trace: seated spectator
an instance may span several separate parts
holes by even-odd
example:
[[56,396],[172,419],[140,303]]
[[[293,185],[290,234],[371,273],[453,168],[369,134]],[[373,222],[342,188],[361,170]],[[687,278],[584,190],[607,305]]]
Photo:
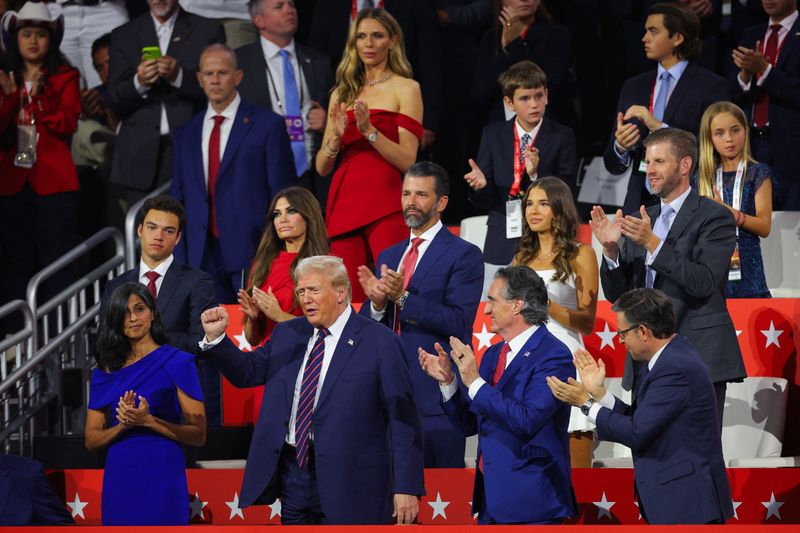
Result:
[[542,0],[494,0],[495,24],[481,39],[472,88],[473,98],[480,103],[481,118],[489,117],[488,123],[508,120],[513,113],[506,107],[504,115],[501,103],[504,95],[498,89],[495,80],[513,65],[525,60],[535,63],[545,72],[552,95],[549,115],[562,122],[569,122],[574,114],[571,110],[571,97],[569,87],[569,70],[572,63],[572,40],[568,29],[553,22]]
[[766,238],[770,233],[772,218],[772,170],[765,164],[756,162],[752,157],[749,144],[749,130],[744,112],[731,102],[718,102],[708,107],[702,118],[700,128],[699,180],[693,180],[695,187],[701,195],[711,198],[725,206],[730,210],[736,222],[737,243],[731,261],[727,284],[727,298],[767,298],[771,296],[766,282],[759,238]]
[[302,310],[295,296],[293,273],[299,261],[307,257],[329,254],[324,222],[319,204],[309,191],[300,187],[291,187],[276,194],[269,207],[266,225],[251,268],[248,290],[239,290],[238,300],[244,313],[244,330],[248,343],[255,347],[269,339],[272,331],[277,324],[302,315]]
[[727,81],[693,62],[700,52],[700,21],[690,8],[680,3],[658,3],[649,9],[643,40],[646,57],[659,62],[658,68],[626,80],[622,87],[618,102],[616,123],[604,155],[605,168],[612,174],[621,175],[633,165],[622,210],[625,215],[638,212],[641,205],[649,206],[658,202],[645,179],[644,140],[652,131],[669,126],[697,134],[702,114],[712,102],[731,99],[731,86]]
[[[111,104],[122,123],[119,129],[117,146],[114,152],[111,178],[113,182],[124,187],[128,204],[134,203],[171,178],[172,152],[172,132],[191,118],[206,101],[195,75],[201,51],[207,44],[224,42],[223,27],[216,21],[187,13],[178,6],[178,0],[147,0],[149,11],[112,31],[108,87]],[[143,51],[145,47],[149,48],[146,55]]]
[[73,524],[73,520],[65,505],[54,492],[48,481],[42,464],[20,456],[0,454],[0,522],[0,526],[64,525]]
[[236,56],[227,45],[217,44],[208,47],[202,52],[197,78],[209,101],[207,108],[175,131],[174,155],[171,194],[186,206],[187,228],[177,254],[191,266],[208,272],[214,281],[218,303],[236,303],[238,290],[244,287],[243,271],[249,268],[267,216],[267,208],[276,192],[295,183],[296,177],[291,149],[283,120],[276,114],[242,100],[236,89],[244,74],[238,69]]
[[[577,157],[575,135],[571,129],[545,117],[549,97],[548,78],[539,66],[529,61],[523,61],[514,65],[499,77],[505,106],[516,115],[506,122],[490,124],[484,128],[476,164],[471,158],[469,162],[472,169],[464,178],[472,189],[469,200],[477,207],[488,210],[489,218],[485,244],[483,250],[485,263],[496,265],[508,265],[516,253],[524,222],[521,195],[539,176],[556,176],[565,181],[576,195]],[[509,225],[507,211],[512,208],[513,224]],[[491,277],[493,270],[487,270],[487,276]]]
[[[67,252],[75,243],[79,183],[67,140],[76,129],[80,110],[79,73],[65,62],[57,48],[62,36],[63,20],[51,16],[45,5],[37,2],[27,2],[18,13],[6,12],[8,32],[3,34],[3,44],[7,53],[0,77],[0,131],[5,139],[0,150],[0,246],[8,252],[2,264],[3,272],[0,276],[0,303],[15,299],[26,299],[25,288],[31,276]],[[66,270],[61,270],[46,283],[46,293],[52,295],[69,285],[70,275]]]

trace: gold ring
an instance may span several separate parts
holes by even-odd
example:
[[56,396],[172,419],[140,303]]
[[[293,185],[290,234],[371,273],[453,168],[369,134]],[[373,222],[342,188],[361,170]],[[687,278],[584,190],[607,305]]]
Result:
[[506,23],[506,25],[505,23],[506,27],[510,27],[511,25],[511,23]]

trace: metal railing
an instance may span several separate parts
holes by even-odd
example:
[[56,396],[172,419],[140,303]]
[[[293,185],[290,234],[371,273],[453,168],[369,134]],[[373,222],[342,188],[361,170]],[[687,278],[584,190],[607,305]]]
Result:
[[167,193],[172,182],[168,181],[140,200],[131,206],[126,214],[125,225],[125,246],[126,270],[130,270],[136,267],[139,254],[137,231],[138,222],[137,220],[138,214],[145,201],[154,196]]
[[[6,450],[30,456],[34,435],[43,433],[66,434],[82,430],[88,389],[89,372],[93,365],[90,357],[92,329],[96,323],[101,301],[101,280],[108,280],[122,273],[125,261],[124,241],[121,232],[114,228],[106,227],[33,276],[27,287],[27,302],[13,301],[0,308],[0,318],[20,311],[25,319],[25,328],[0,342],[0,442]],[[114,255],[84,275],[75,277],[73,282],[51,297],[42,294],[43,284],[55,276],[75,270],[76,262],[83,260],[94,250],[110,241],[114,244]],[[41,296],[48,298],[40,303]]]

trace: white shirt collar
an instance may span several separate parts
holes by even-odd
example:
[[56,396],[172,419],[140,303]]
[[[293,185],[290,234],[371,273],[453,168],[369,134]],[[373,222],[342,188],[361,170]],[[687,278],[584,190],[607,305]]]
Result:
[[539,326],[537,325],[532,325],[527,329],[522,332],[508,342],[510,348],[511,354],[517,355],[520,351],[523,348],[530,338],[537,330]]
[[168,19],[162,24],[153,14],[151,10],[150,13],[152,19],[155,25],[156,33],[158,33],[159,28],[164,27],[168,29],[171,32],[174,28],[175,23],[180,10],[180,8],[178,8],[169,19]]
[[140,258],[139,279],[143,277],[146,272],[154,271],[160,275],[159,279],[163,279],[174,260],[174,256],[172,254],[160,263],[153,269],[149,268],[144,261]]
[[[678,213],[686,199],[691,191],[691,187],[688,187],[686,191],[676,198],[672,202],[668,202],[676,214]],[[660,203],[662,209],[667,203],[662,199]]]
[[668,342],[658,350],[648,362],[648,371],[652,371],[652,369],[660,355],[669,344],[672,340],[671,338],[669,342]]
[[282,48],[276,45],[276,44],[262,36],[261,35],[260,40],[265,59],[271,59],[277,56],[282,49],[288,51],[290,56],[296,57],[295,46],[295,40],[293,38],[288,45]]
[[[786,32],[790,31],[792,27],[796,21],[798,17],[798,10],[795,10],[792,14],[786,17],[782,21],[778,22]],[[772,20],[771,18],[768,24],[767,31],[770,32],[769,27],[777,23]],[[783,31],[778,32],[782,33]]]
[[536,138],[539,131],[544,120],[543,117],[536,126],[530,131],[526,131],[521,125],[515,116],[514,122],[518,135],[521,141],[523,135],[528,134],[532,139]]
[[[339,316],[336,320],[328,329],[329,335],[337,339],[341,339],[342,334],[345,327],[352,313],[350,305],[347,305],[345,309]],[[318,335],[319,328],[314,328],[314,336]]]
[[235,97],[227,107],[222,112],[218,113],[212,108],[210,103],[208,104],[206,114],[205,113],[204,121],[212,120],[215,115],[223,115],[227,120],[234,121],[241,101],[241,98],[237,90]]
[[674,65],[670,69],[665,69],[659,62],[658,67],[658,79],[660,79],[661,74],[665,71],[669,72],[673,80],[678,81],[682,75],[689,64],[688,60],[680,60]]
[[418,237],[413,234],[413,232],[410,232],[410,239],[421,238],[426,241],[431,241],[442,228],[443,225],[440,219],[436,223],[420,235]]

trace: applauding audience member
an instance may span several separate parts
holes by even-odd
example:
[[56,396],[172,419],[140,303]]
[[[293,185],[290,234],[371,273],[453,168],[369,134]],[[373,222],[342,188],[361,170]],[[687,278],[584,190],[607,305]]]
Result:
[[710,106],[703,115],[700,128],[700,151],[699,180],[695,187],[701,195],[711,198],[725,206],[731,211],[736,223],[737,242],[728,275],[727,298],[769,298],[770,293],[766,282],[760,244],[760,239],[769,236],[772,219],[772,171],[767,165],[753,160],[749,145],[749,130],[744,112],[731,102],[718,102]]

